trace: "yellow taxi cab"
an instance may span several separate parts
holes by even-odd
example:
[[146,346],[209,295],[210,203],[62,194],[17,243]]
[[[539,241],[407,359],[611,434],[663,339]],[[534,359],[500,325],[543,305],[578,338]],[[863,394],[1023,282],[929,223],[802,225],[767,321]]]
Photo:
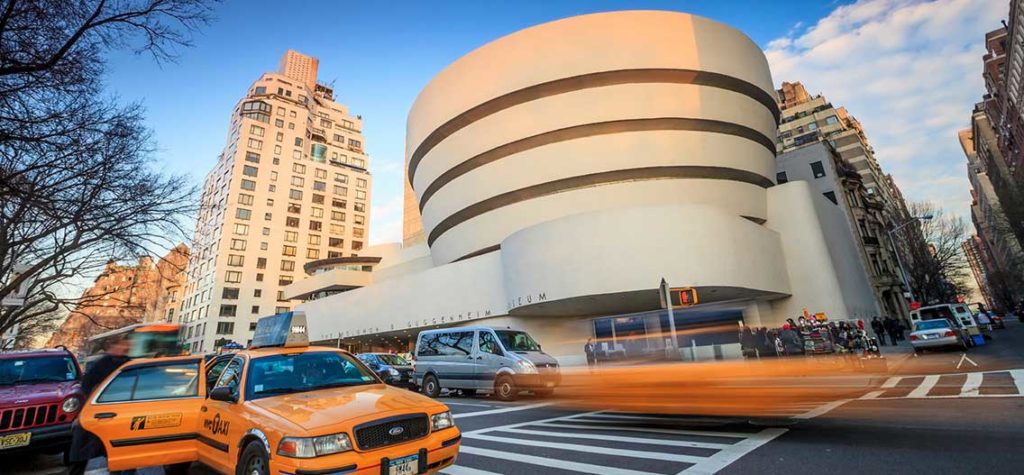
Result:
[[111,472],[164,464],[172,472],[181,472],[196,460],[223,473],[254,475],[312,475],[345,474],[405,475],[435,473],[455,462],[462,439],[447,406],[420,394],[387,385],[351,353],[332,348],[308,346],[304,314],[287,313],[259,320],[251,349],[207,360],[199,356],[137,360],[124,365],[97,388],[81,412],[80,423],[83,429],[102,442]]

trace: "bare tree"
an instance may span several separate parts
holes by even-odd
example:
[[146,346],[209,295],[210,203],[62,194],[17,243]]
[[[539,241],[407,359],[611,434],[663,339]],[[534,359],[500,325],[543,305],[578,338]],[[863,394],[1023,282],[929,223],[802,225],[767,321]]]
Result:
[[0,3],[0,299],[10,297],[20,288],[28,290],[23,305],[0,307],[0,333],[16,325],[32,329],[51,316],[74,308],[83,302],[70,294],[88,276],[95,274],[111,259],[133,259],[154,249],[169,249],[186,236],[181,220],[193,212],[195,189],[184,176],[165,176],[152,168],[153,141],[143,122],[142,108],[136,104],[120,105],[104,94],[101,78],[104,67],[103,53],[115,48],[150,54],[158,61],[174,60],[176,48],[189,45],[190,35],[210,19],[210,2],[199,0],[9,0]]
[[962,244],[967,235],[967,226],[961,217],[949,215],[929,202],[913,202],[908,205],[909,216],[931,216],[931,219],[919,221],[902,229],[897,233],[896,240],[905,260],[908,281],[916,297],[925,303],[953,302],[958,295],[968,295],[970,291],[968,286],[969,266],[962,250]]

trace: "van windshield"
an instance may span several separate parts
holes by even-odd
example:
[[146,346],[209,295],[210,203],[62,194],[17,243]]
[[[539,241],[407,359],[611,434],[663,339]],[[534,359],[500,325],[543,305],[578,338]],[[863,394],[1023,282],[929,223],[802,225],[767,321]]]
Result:
[[537,352],[541,351],[540,346],[527,333],[520,331],[509,331],[497,330],[496,333],[506,350],[511,351],[533,351]]

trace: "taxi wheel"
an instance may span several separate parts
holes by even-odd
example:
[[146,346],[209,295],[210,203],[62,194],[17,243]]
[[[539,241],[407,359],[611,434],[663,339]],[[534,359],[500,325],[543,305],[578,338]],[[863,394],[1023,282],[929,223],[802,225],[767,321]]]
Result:
[[441,389],[439,383],[438,379],[433,375],[428,375],[424,378],[423,389],[424,394],[432,398],[436,398],[440,396]]
[[515,400],[518,394],[518,391],[512,378],[508,376],[500,376],[495,382],[494,394],[499,400],[506,401],[511,401]]
[[245,448],[236,469],[236,475],[269,475],[268,458],[265,450],[259,442],[251,442]]

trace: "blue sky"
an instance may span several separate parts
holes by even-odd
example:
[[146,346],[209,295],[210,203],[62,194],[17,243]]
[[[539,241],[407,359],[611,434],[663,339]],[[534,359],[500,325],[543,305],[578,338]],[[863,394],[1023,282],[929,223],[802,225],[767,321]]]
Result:
[[[873,115],[886,116],[867,84],[852,84],[833,79],[845,68],[857,66],[822,63],[815,54],[824,43],[823,34],[851,36],[854,46],[865,26],[893,24],[902,10],[940,7],[912,0],[863,0],[859,2],[763,1],[560,1],[317,2],[280,2],[235,0],[216,9],[217,20],[194,39],[195,47],[181,51],[179,62],[160,65],[145,56],[118,54],[109,59],[108,90],[124,101],[141,101],[147,109],[147,120],[157,139],[159,166],[170,172],[189,174],[198,183],[213,164],[225,143],[230,110],[245,90],[262,72],[274,70],[283,51],[288,47],[320,58],[320,80],[334,81],[337,99],[363,117],[374,182],[371,241],[378,242],[400,238],[402,165],[406,114],[420,89],[441,69],[466,53],[490,41],[523,28],[551,20],[591,12],[632,9],[678,10],[705,16],[737,27],[766,49],[773,64],[776,82],[800,78],[812,91],[827,94],[833,103],[845,105],[864,122],[871,137]],[[959,85],[960,94],[947,106],[951,124],[958,113],[965,127],[972,103],[980,96],[980,36],[997,15],[975,15],[972,25],[943,25],[947,34],[959,40],[964,62],[953,74],[978,76]],[[953,186],[963,187],[967,179],[956,182],[957,160],[955,146],[930,162],[941,162]],[[991,6],[1005,16],[1005,0],[939,0],[965,9]],[[894,162],[908,177],[919,163],[900,154]],[[891,143],[875,142],[881,162],[886,167],[885,148],[900,151],[901,142]],[[955,145],[955,135],[945,136],[949,123],[938,124],[935,133]],[[933,45],[914,46],[909,54],[926,57]],[[930,22],[926,12],[912,18],[917,24]],[[909,188],[910,196],[931,199],[928,195]],[[961,202],[941,203],[961,211]],[[966,200],[967,188],[956,191]]]

